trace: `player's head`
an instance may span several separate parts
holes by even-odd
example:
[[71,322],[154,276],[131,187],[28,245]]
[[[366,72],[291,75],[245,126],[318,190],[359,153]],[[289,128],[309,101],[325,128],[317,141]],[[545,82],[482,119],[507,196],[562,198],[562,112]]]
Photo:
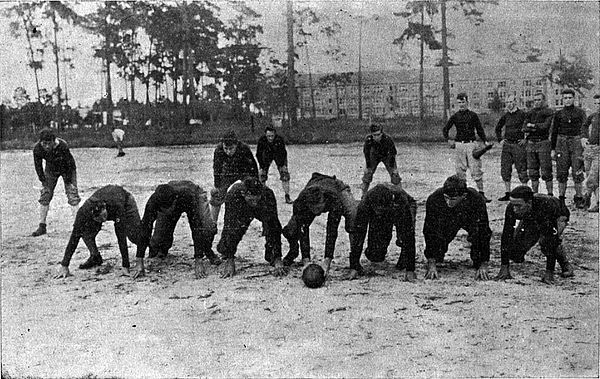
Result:
[[311,263],[304,268],[302,275],[302,279],[306,286],[310,288],[316,288],[320,287],[324,284],[325,280],[325,274],[324,270],[321,266],[317,264]]
[[162,184],[156,187],[154,194],[154,197],[159,208],[164,209],[170,208],[174,203],[176,199],[176,193],[174,189],[169,185],[165,184]]
[[517,104],[516,96],[512,95],[509,95],[506,99],[505,103],[506,105],[507,110],[511,111],[516,108]]
[[461,176],[456,174],[447,178],[443,185],[443,192],[444,198],[448,207],[452,208],[458,205],[462,201],[466,198],[467,190],[466,180]]
[[275,128],[272,126],[270,125],[265,128],[265,135],[269,143],[272,143],[274,140],[276,133]]
[[600,94],[595,94],[593,98],[598,112],[600,112]]
[[263,189],[263,185],[257,178],[253,177],[247,177],[243,180],[244,188],[244,198],[247,204],[253,207],[257,206],[262,194]]
[[365,197],[364,201],[367,202],[373,211],[377,216],[381,216],[385,214],[392,209],[394,201],[394,195],[389,189],[382,185],[377,185],[369,191]]
[[575,92],[573,89],[567,88],[563,90],[562,89],[561,95],[562,93],[563,105],[566,106],[572,106],[574,103],[575,96]]
[[45,128],[40,131],[39,137],[40,143],[43,149],[48,151],[52,149],[55,145],[56,136],[53,130],[49,128]]
[[459,109],[463,110],[467,108],[468,104],[468,96],[466,93],[462,92],[460,93],[458,93],[456,98],[457,100],[457,104],[459,108]]
[[377,124],[371,124],[370,129],[371,136],[372,136],[374,140],[379,142],[381,140],[383,133],[383,128],[381,125]]
[[515,213],[519,216],[523,216],[527,214],[531,210],[533,198],[534,194],[531,188],[525,185],[521,185],[516,187],[511,191],[509,196],[511,204]]
[[102,223],[107,220],[107,214],[106,203],[100,199],[94,197],[90,197],[87,201],[89,203],[91,215],[93,220],[97,222]]
[[545,97],[544,93],[539,92],[541,93],[536,93],[534,96],[534,106],[535,108],[539,108],[543,106],[545,101]]
[[325,202],[324,195],[321,189],[317,186],[310,186],[301,191],[296,201],[297,203],[302,205],[309,209],[312,214],[317,215],[321,214],[324,210],[325,206]]
[[232,156],[235,154],[237,147],[238,143],[238,139],[236,133],[232,130],[227,132],[221,137],[221,141],[223,145],[223,148],[225,152],[228,156]]

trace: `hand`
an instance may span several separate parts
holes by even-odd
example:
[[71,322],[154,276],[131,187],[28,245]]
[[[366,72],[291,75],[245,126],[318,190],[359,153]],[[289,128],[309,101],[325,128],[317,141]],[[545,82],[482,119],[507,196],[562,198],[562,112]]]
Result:
[[489,280],[488,270],[488,266],[487,262],[483,262],[477,270],[476,273],[475,280]]
[[544,275],[543,275],[541,280],[542,282],[550,285],[554,284],[554,275],[553,271],[547,270],[545,270]]
[[302,267],[303,269],[311,263],[311,262],[310,258],[303,258],[302,261]]
[[284,266],[282,261],[281,258],[276,258],[274,262],[273,263],[274,267],[272,270],[272,274],[277,277],[284,276],[287,274],[287,270]]
[[144,259],[142,258],[137,258],[136,261],[136,265],[134,270],[133,277],[135,279],[139,277],[145,276],[144,261]]
[[415,282],[416,278],[416,275],[414,271],[406,271],[404,275],[404,281],[411,282]]
[[201,279],[206,277],[207,275],[207,271],[204,259],[202,258],[195,258],[194,266],[194,270],[196,279]]
[[498,274],[495,278],[497,280],[503,280],[512,279],[512,277],[509,270],[509,266],[507,265],[501,265],[500,270]]
[[504,146],[505,143],[505,139],[501,139],[503,140],[500,140],[499,144],[501,145],[499,146]]
[[54,279],[59,279],[63,278],[64,279],[72,275],[69,271],[68,267],[61,265],[60,266],[59,271],[54,277]]
[[428,259],[428,264],[427,271],[425,275],[425,279],[432,279],[430,280],[438,279],[438,275],[436,266],[436,262],[435,258],[431,259]]
[[325,273],[324,274],[325,278],[327,278],[329,274],[332,258],[325,258],[324,261],[324,269]]
[[588,143],[588,138],[581,138],[581,144],[584,149],[587,147]]
[[448,139],[448,144],[451,149],[454,149],[456,146],[455,141],[451,139]]
[[555,150],[551,150],[551,158],[552,160],[556,160],[556,157],[557,155]]
[[362,266],[359,265],[358,267],[354,268],[352,268],[348,274],[345,279],[348,280],[353,280],[357,279],[364,274],[364,270],[363,270]]
[[527,144],[527,140],[524,138],[520,140],[519,139],[518,144],[520,146],[525,146]]
[[235,268],[235,262],[233,257],[231,258],[227,258],[222,266],[223,266],[223,268],[221,272],[221,278],[229,278],[234,276],[236,271]]

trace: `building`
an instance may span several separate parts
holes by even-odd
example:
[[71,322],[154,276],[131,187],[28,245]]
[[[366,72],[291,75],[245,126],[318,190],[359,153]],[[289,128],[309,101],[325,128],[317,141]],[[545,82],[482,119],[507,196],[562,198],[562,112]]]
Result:
[[[511,94],[516,95],[521,108],[531,107],[535,93],[545,93],[549,107],[562,107],[561,89],[547,78],[546,66],[542,63],[524,63],[504,66],[477,66],[469,65],[453,66],[449,68],[450,82],[451,113],[455,111],[455,97],[460,92],[466,92],[469,97],[469,108],[478,113],[491,113],[490,104],[496,95],[502,102]],[[364,118],[375,117],[392,118],[398,116],[419,115],[419,70],[405,70],[403,71],[368,71],[362,73],[362,105]],[[358,76],[356,72],[344,74],[312,74],[312,80],[316,119],[329,119],[339,117],[358,118]],[[424,100],[425,114],[429,116],[442,116],[443,112],[442,67],[424,69]],[[297,81],[299,99],[300,117],[310,118],[312,110],[311,91],[307,74],[299,74]]]

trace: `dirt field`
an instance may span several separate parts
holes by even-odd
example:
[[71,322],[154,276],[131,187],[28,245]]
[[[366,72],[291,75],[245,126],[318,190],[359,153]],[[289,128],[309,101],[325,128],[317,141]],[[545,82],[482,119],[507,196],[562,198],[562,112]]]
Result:
[[[71,263],[72,278],[54,280],[73,222],[61,181],[50,209],[47,236],[35,238],[28,236],[37,227],[39,184],[34,171],[31,151],[1,151],[2,289],[2,375],[14,377],[344,377],[549,377],[598,377],[598,215],[574,210],[563,241],[577,271],[573,279],[557,278],[554,287],[539,282],[545,261],[537,247],[526,256],[526,263],[511,266],[514,279],[504,282],[475,282],[463,231],[452,244],[438,281],[425,281],[422,231],[425,198],[453,172],[452,152],[443,145],[398,145],[398,161],[405,189],[420,201],[417,219],[417,283],[404,283],[394,267],[399,251],[391,246],[386,263],[377,265],[362,261],[369,275],[354,281],[347,281],[349,242],[341,226],[330,278],[324,287],[312,291],[303,286],[300,266],[294,266],[288,276],[279,279],[268,274],[268,265],[264,262],[260,223],[254,221],[238,249],[236,277],[222,280],[214,268],[207,279],[197,280],[193,276],[191,237],[185,217],[176,228],[175,243],[166,261],[150,261],[147,276],[135,281],[119,274],[120,259],[111,221],[106,223],[97,240],[105,262],[101,269],[86,271],[77,268],[89,255],[82,241]],[[128,149],[125,158],[115,158],[115,149],[74,149],[81,195],[84,200],[104,184],[121,184],[134,194],[141,212],[156,185],[174,179],[190,179],[209,189],[212,182],[212,146]],[[314,171],[336,175],[350,185],[358,197],[363,163],[360,145],[289,146],[292,197],[296,196]],[[499,174],[499,149],[483,156],[487,195],[495,200],[488,206],[493,233],[490,275],[497,275],[500,260],[499,243],[505,204],[495,201],[504,191]],[[315,258],[322,260],[326,216],[318,217],[311,238]],[[274,166],[268,182],[280,201],[284,198]],[[279,215],[283,225],[289,220],[292,206],[279,202]],[[375,175],[375,182],[389,180],[382,165]],[[573,195],[571,186],[567,192],[569,204]],[[135,245],[129,244],[132,260]]]

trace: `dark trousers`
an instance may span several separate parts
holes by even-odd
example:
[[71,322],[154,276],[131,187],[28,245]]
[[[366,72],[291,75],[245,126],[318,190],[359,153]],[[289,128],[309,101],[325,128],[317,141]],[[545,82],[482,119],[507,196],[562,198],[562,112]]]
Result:
[[464,228],[468,233],[468,238],[472,245],[470,255],[472,261],[475,268],[479,267],[481,262],[488,262],[490,254],[490,241],[492,233],[491,228],[478,226],[473,223],[461,222],[447,222],[440,230],[424,232],[426,246],[424,254],[427,259],[435,259],[439,262],[443,262],[444,257],[448,250],[448,246],[456,236],[459,230]]
[[547,258],[546,270],[554,271],[557,254],[556,254],[561,242],[559,235],[548,235],[542,234],[536,223],[526,220],[521,220],[515,229],[514,235],[512,237],[510,245],[510,259],[518,262],[522,262],[525,255],[535,244],[539,242],[541,251]]

